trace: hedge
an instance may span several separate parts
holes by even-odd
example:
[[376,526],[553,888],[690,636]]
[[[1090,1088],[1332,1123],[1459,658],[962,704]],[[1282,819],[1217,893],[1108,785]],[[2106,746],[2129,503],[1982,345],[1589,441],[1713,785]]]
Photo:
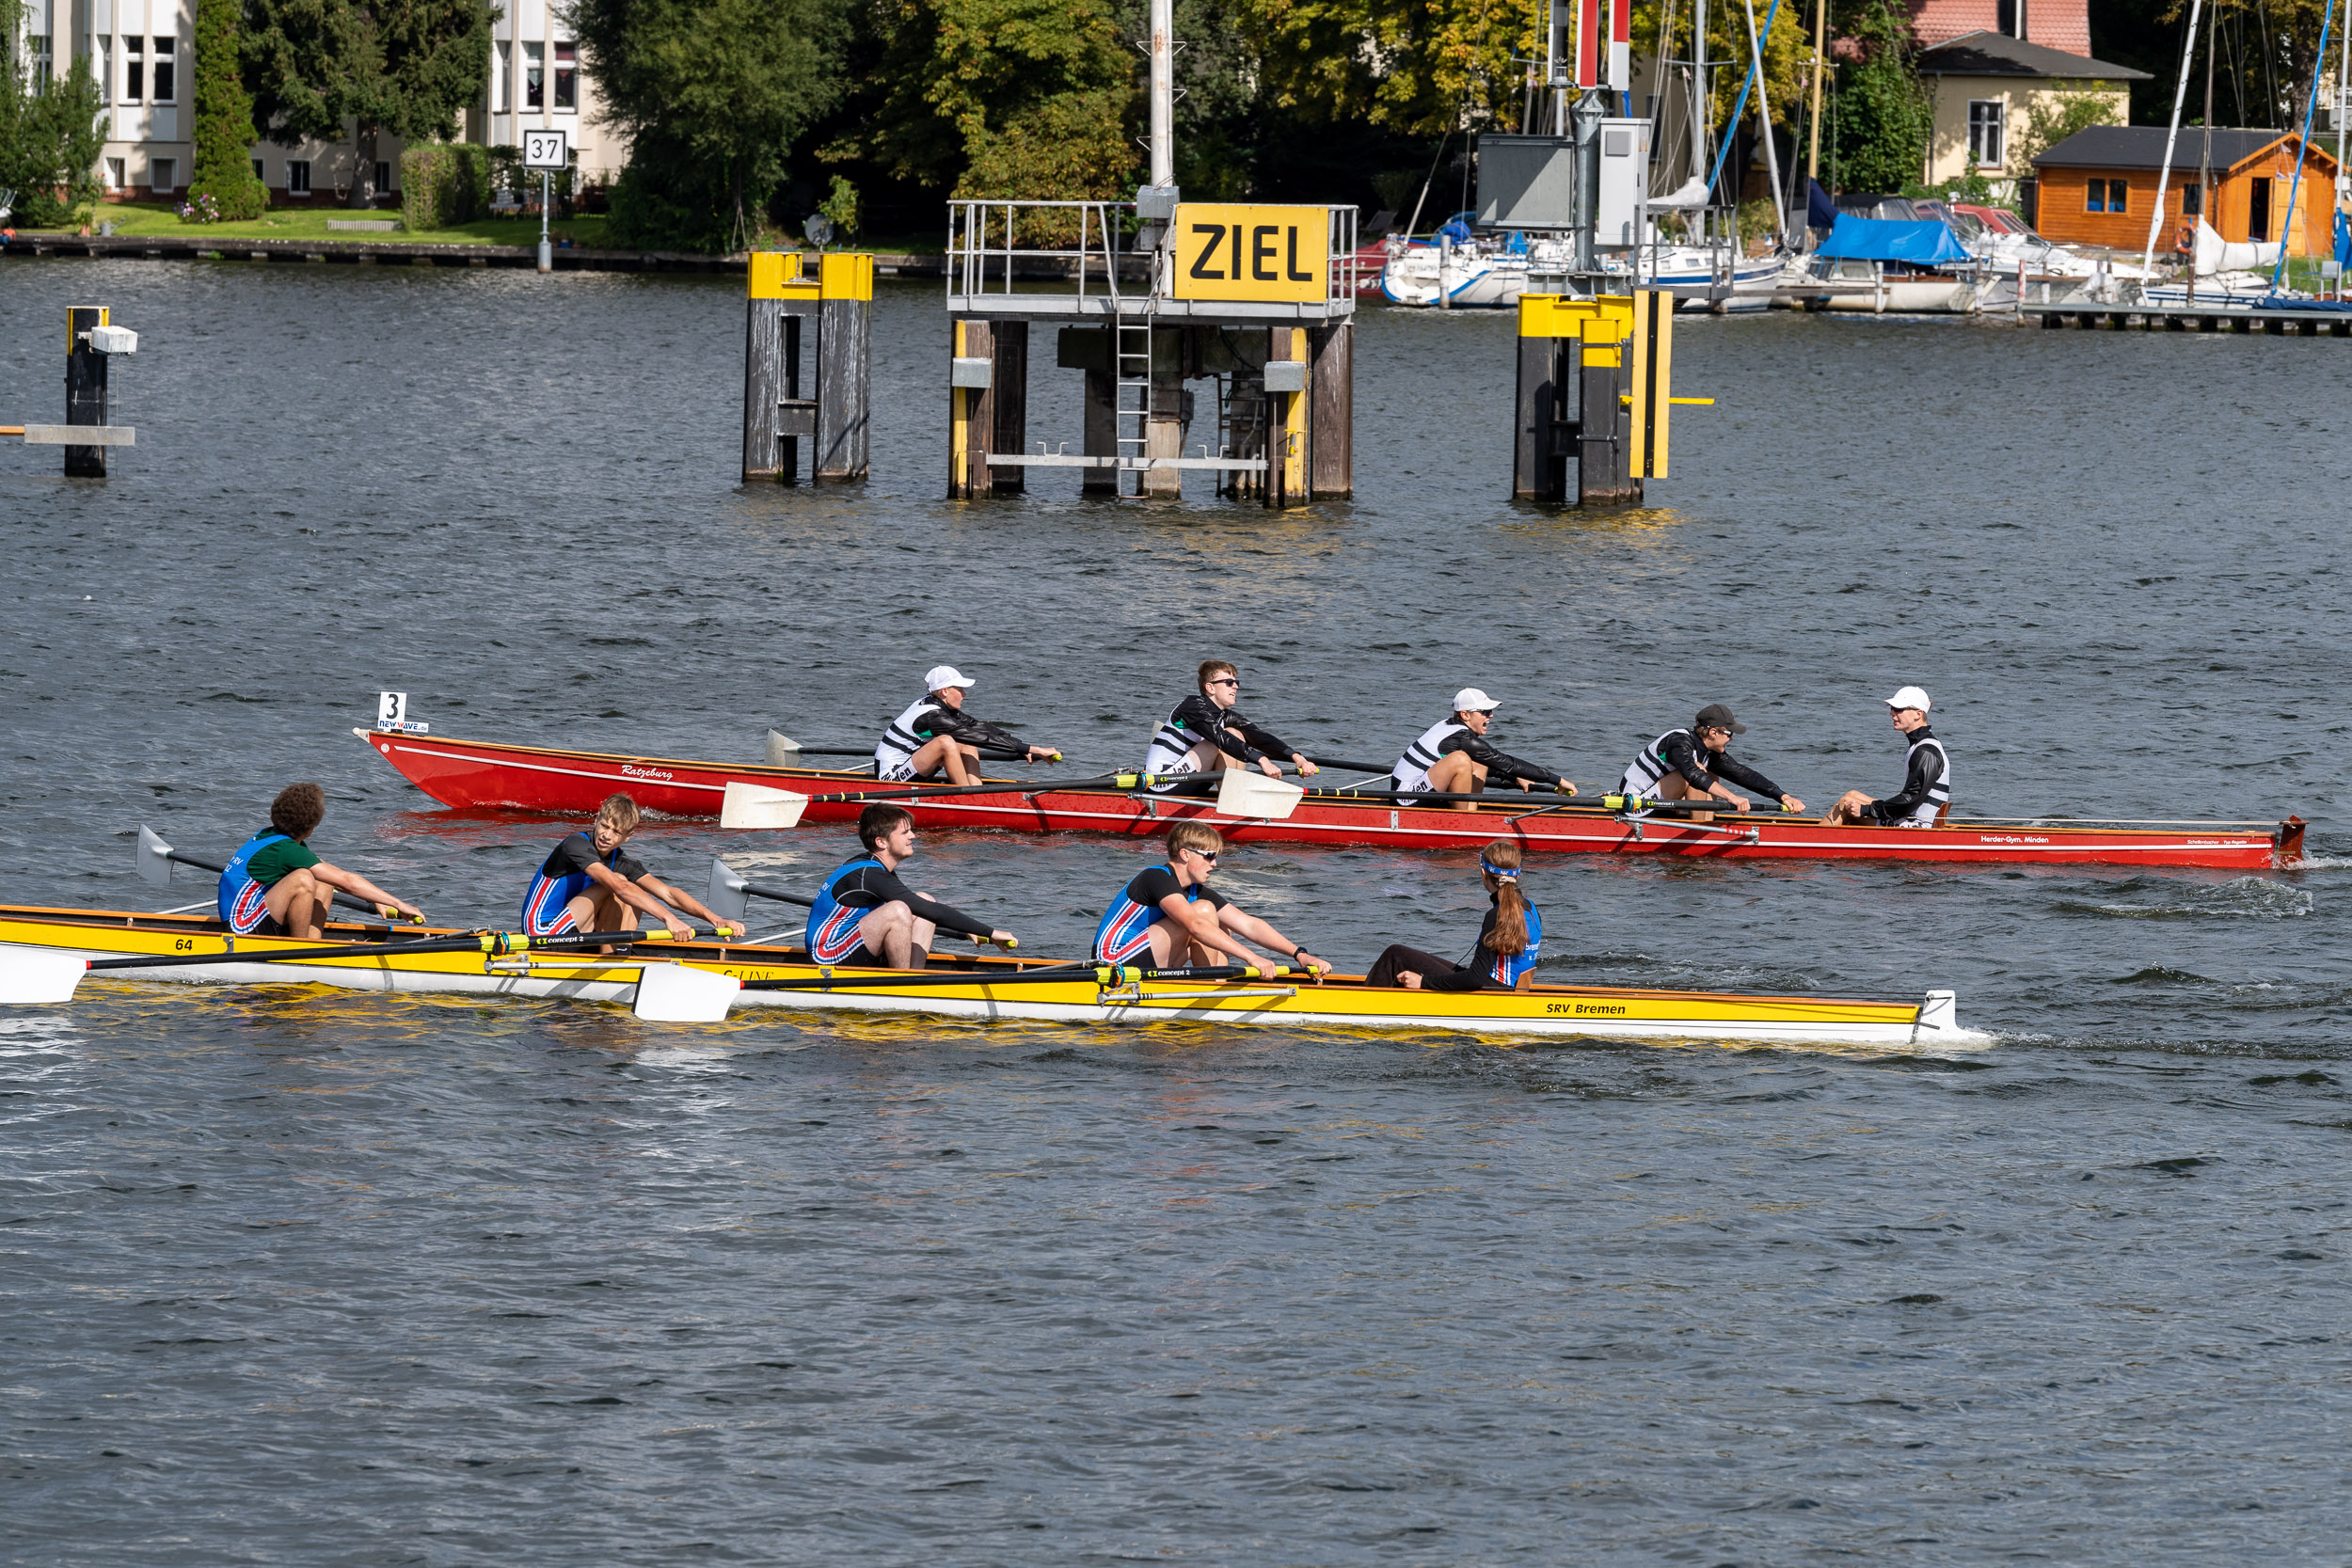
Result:
[[408,149],[402,155],[403,225],[411,231],[441,230],[471,221],[486,213],[489,202],[489,150],[474,143],[429,145]]

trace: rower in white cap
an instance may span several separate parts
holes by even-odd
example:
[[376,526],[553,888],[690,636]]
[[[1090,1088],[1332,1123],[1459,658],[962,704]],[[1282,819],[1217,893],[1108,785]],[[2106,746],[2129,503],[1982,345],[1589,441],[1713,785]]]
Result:
[[[1515,780],[1523,793],[1537,785],[1571,797],[1577,794],[1576,784],[1553,771],[1502,752],[1485,738],[1499,704],[1478,688],[1466,688],[1454,694],[1452,713],[1410,743],[1392,769],[1392,784],[1402,794],[1424,790],[1454,794],[1483,792],[1490,781]],[[1475,810],[1475,801],[1452,802],[1457,810]]]
[[1872,824],[1921,828],[1940,825],[1949,811],[1949,761],[1943,745],[1929,727],[1930,695],[1919,687],[1907,685],[1885,700],[1894,728],[1908,737],[1907,772],[1901,792],[1877,800],[1855,789],[1844,793],[1822,820],[1825,825]]
[[944,770],[954,784],[977,783],[977,761],[981,748],[1024,755],[1027,761],[1060,762],[1062,753],[1052,747],[1031,744],[996,726],[964,715],[961,709],[973,680],[945,663],[927,672],[927,694],[892,721],[875,751],[877,776],[884,782],[901,782],[935,776]]

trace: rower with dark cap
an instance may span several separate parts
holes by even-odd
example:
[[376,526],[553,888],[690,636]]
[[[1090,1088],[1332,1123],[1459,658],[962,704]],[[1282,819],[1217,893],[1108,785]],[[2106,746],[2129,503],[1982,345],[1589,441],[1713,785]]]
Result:
[[1756,770],[1728,756],[1727,748],[1733,735],[1747,733],[1726,705],[1715,703],[1701,709],[1689,728],[1668,731],[1645,746],[1626,769],[1619,787],[1623,795],[1668,800],[1712,798],[1740,812],[1751,810],[1751,801],[1725,785],[1724,779],[1778,802],[1783,811],[1802,812],[1804,803]]
[[1279,777],[1285,759],[1303,776],[1314,776],[1319,768],[1282,739],[1244,717],[1237,708],[1240,688],[1237,668],[1228,660],[1213,659],[1202,662],[1196,672],[1197,694],[1181,701],[1151,738],[1142,770],[1152,790],[1165,793],[1189,782],[1187,775],[1213,775],[1225,770],[1254,766],[1269,777]]
[[981,943],[1015,944],[1010,933],[992,927],[905,885],[896,872],[916,851],[914,816],[901,807],[879,803],[866,806],[860,815],[857,832],[865,852],[837,867],[818,889],[805,927],[805,942],[811,960],[827,966],[918,969],[928,964],[932,938],[941,929],[961,933]]
[[219,878],[217,901],[220,916],[234,933],[320,940],[336,890],[373,902],[387,918],[396,912],[422,922],[422,911],[381,890],[366,878],[324,862],[306,844],[324,818],[324,792],[316,783],[298,783],[282,789],[270,807],[270,826],[245,842],[230,859]]
[[1026,761],[1059,762],[1062,753],[1051,747],[1031,744],[993,724],[973,718],[961,711],[973,679],[944,663],[927,672],[927,696],[908,707],[889,725],[874,752],[878,777],[885,782],[905,782],[945,773],[954,784],[964,785],[978,782],[977,765],[980,748],[1025,755]]
[[1950,809],[1950,772],[1948,756],[1927,722],[1931,701],[1923,689],[1907,685],[1884,701],[1894,728],[1907,738],[1906,782],[1899,794],[1876,800],[1858,789],[1846,792],[1822,819],[1823,825],[1876,825],[1928,829],[1941,824]]
[[[1514,781],[1522,793],[1539,787],[1572,797],[1579,793],[1575,784],[1554,771],[1501,752],[1485,737],[1499,704],[1478,688],[1465,688],[1454,695],[1451,713],[1410,744],[1392,768],[1391,781],[1403,805],[1417,803],[1405,793],[1424,790],[1452,794],[1470,794],[1484,791],[1490,783]],[[1453,802],[1456,810],[1473,811],[1477,803],[1468,800]]]

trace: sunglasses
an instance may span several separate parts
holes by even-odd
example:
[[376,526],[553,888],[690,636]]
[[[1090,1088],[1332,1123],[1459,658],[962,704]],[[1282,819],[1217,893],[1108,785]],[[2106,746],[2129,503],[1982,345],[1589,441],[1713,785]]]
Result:
[[1206,684],[1213,687],[1217,686],[1231,686],[1237,689],[1239,684],[1237,679],[1230,677],[1212,679]]
[[1206,863],[1213,864],[1217,863],[1221,852],[1206,852],[1194,849],[1186,852]]

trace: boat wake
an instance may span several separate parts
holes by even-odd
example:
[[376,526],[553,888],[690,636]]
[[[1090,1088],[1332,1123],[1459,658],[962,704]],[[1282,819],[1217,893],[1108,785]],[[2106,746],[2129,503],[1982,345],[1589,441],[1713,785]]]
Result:
[[2155,887],[2159,898],[2150,903],[2060,900],[2056,907],[2062,912],[2118,919],[2156,921],[2226,919],[2279,920],[2302,918],[2312,913],[2316,903],[2312,891],[2263,877],[2248,876],[2209,887]]

